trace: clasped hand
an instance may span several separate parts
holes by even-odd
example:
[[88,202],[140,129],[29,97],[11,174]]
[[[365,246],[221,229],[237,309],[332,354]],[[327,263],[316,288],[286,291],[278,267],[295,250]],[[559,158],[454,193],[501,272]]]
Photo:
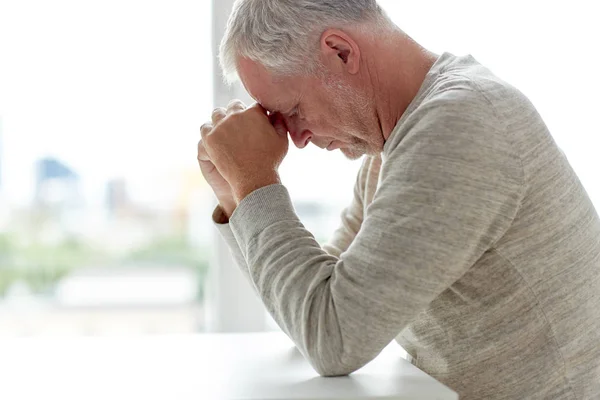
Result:
[[234,100],[226,108],[218,108],[213,111],[211,121],[201,125],[201,139],[198,145],[198,162],[203,175],[215,193],[222,209],[229,217],[241,201],[248,195],[259,188],[280,182],[278,168],[287,154],[288,148],[287,128],[281,114],[268,115],[267,111],[258,103],[248,108],[240,101]]

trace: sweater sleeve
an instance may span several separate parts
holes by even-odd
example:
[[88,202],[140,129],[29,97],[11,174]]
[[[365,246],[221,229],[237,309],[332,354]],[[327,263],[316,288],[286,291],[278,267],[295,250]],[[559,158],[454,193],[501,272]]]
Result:
[[[341,222],[329,241],[323,245],[323,250],[329,254],[338,257],[345,251],[346,251],[356,236],[361,226],[363,219],[363,207],[364,189],[367,175],[369,171],[370,161],[368,157],[366,157],[357,175],[351,202],[341,213]],[[248,266],[239,245],[234,236],[227,218],[220,207],[218,205],[213,213],[212,219],[218,230],[228,246],[235,261],[245,275],[248,276]]]
[[369,362],[437,297],[465,273],[508,229],[518,209],[522,196],[522,168],[519,159],[506,139],[501,123],[487,104],[478,97],[457,95],[424,104],[405,123],[410,127],[400,140],[391,141],[386,147],[380,185],[373,201],[367,210],[361,229],[348,249],[338,257],[325,252],[297,218],[286,188],[280,184],[257,189],[241,202],[231,218],[231,228],[246,262],[249,275],[267,309],[317,371],[326,377],[349,374]]
[[228,247],[233,258],[238,267],[249,282],[249,283],[253,285],[252,280],[249,274],[248,267],[245,257],[231,229],[228,219],[220,206],[217,206],[214,211],[212,216],[213,222]]

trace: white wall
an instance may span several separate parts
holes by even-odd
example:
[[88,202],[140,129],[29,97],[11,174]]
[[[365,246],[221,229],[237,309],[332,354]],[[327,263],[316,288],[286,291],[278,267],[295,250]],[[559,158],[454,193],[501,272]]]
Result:
[[525,0],[486,1],[464,0],[443,1],[439,0],[418,1],[378,0],[395,22],[417,41],[436,53],[448,51],[457,55],[470,54],[498,75],[524,92],[532,101],[546,122],[556,140],[566,154],[596,205],[600,209],[600,180],[596,176],[600,168],[600,158],[597,153],[600,142],[600,123],[597,117],[600,107],[600,75],[597,70],[600,63],[600,31],[598,2],[586,0],[555,1]]

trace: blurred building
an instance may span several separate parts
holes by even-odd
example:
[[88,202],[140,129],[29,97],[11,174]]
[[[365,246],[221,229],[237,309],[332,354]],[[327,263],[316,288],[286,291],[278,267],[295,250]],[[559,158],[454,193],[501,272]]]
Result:
[[52,158],[44,158],[37,161],[36,168],[35,195],[35,206],[49,207],[61,210],[65,208],[75,207],[81,204],[82,197],[80,186],[80,178],[76,172],[59,160]]
[[214,228],[212,222],[211,216],[217,201],[210,187],[204,179],[198,168],[191,168],[182,170],[177,172],[179,182],[178,194],[176,204],[175,215],[187,237],[189,243],[195,246],[205,247],[213,245],[214,235]]
[[113,335],[182,334],[202,331],[204,327],[204,308],[198,301],[198,277],[196,271],[184,266],[139,266],[134,265],[126,267],[103,267],[83,268],[63,278],[56,286],[54,299],[50,301],[33,298],[28,294],[26,288],[15,287],[12,294],[0,306],[0,335],[22,336],[41,335],[87,335],[100,336]]
[[129,197],[127,185],[127,181],[121,177],[117,179],[113,179],[107,182],[106,187],[106,207],[109,217],[113,218],[126,215],[131,206],[131,202]]
[[197,301],[199,288],[197,272],[188,266],[174,265],[165,266],[159,263],[149,264],[143,264],[137,265],[96,267],[83,267],[62,279],[57,285],[55,291],[55,300],[63,306],[72,307],[150,307],[185,305],[193,304]]

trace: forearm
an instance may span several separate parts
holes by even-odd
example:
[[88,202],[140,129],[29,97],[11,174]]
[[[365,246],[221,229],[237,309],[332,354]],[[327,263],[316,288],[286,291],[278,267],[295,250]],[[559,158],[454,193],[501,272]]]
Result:
[[[247,263],[249,276],[270,313],[320,374],[327,376],[345,375],[360,368],[372,359],[438,297],[445,290],[464,274],[498,239],[510,224],[521,200],[512,194],[520,192],[518,177],[510,177],[510,188],[493,191],[485,178],[475,182],[463,178],[462,170],[450,169],[444,164],[432,175],[424,174],[427,158],[415,157],[398,163],[399,167],[388,172],[352,245],[338,257],[327,254],[300,222],[293,209],[287,190],[281,185],[273,185],[256,190],[238,206],[231,219],[232,231]],[[489,156],[481,156],[477,161],[483,174],[493,174],[497,164],[488,165]],[[415,180],[404,172],[408,169],[424,176]]]
[[[230,220],[231,230],[247,267],[248,275],[270,313],[320,374],[329,376],[347,374],[361,367],[372,359],[438,297],[471,268],[506,232],[519,209],[524,191],[524,171],[511,143],[500,130],[492,110],[471,92],[452,91],[422,109],[411,126],[411,134],[392,142],[386,150],[386,160],[382,168],[376,194],[366,210],[359,231],[349,247],[337,257],[327,254],[300,222],[294,211],[288,192],[282,185],[270,185],[254,191],[239,203]],[[480,107],[483,113],[472,113]]]
[[235,262],[238,266],[251,285],[254,286],[250,277],[248,270],[248,265],[231,229],[229,222],[229,218],[220,205],[213,211],[213,222],[226,243]]
[[[365,301],[369,296],[358,295],[360,289],[355,279],[346,275],[348,266],[366,262],[355,257],[342,262],[337,258],[326,253],[300,222],[294,212],[285,188],[279,184],[255,191],[234,213],[231,220],[232,230],[238,243],[242,244],[250,276],[267,309],[280,326],[295,342],[297,346],[320,374],[327,376],[344,375],[356,370],[376,356],[398,332],[399,326],[407,318],[380,315],[376,310],[387,312],[385,308]],[[389,318],[395,320],[391,325],[385,321]],[[381,287],[380,283],[373,283],[373,288]],[[361,332],[357,332],[358,325],[362,327]]]

